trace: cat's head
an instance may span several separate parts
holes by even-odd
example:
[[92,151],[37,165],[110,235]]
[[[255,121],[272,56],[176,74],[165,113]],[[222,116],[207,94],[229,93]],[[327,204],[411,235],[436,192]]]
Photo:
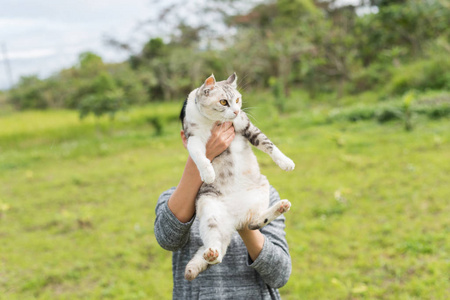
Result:
[[237,76],[234,72],[227,80],[216,82],[214,75],[212,75],[206,79],[203,85],[197,90],[196,97],[196,104],[200,112],[206,117],[211,120],[218,121],[231,121],[239,115],[242,105],[242,97],[237,88]]

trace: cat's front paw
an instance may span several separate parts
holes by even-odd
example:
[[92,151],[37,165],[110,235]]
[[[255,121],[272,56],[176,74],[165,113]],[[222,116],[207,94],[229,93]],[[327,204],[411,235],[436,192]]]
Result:
[[204,169],[200,171],[201,180],[206,183],[209,184],[213,183],[215,179],[215,175],[214,168],[213,169],[212,165],[208,165],[207,167],[203,168]]
[[289,158],[283,155],[284,156],[274,159],[275,163],[283,170],[286,171],[290,171],[294,170],[295,166],[295,163]]

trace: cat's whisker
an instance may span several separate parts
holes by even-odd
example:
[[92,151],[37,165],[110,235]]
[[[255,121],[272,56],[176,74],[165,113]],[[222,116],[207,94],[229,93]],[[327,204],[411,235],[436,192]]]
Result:
[[252,82],[249,80],[245,82],[243,81],[246,79],[247,75],[245,75],[241,82],[240,88],[241,87],[243,89],[244,89]]
[[256,117],[250,112],[247,110],[251,109],[255,109],[254,108],[258,109],[258,107],[249,107],[242,109],[247,115],[251,117],[256,121],[257,121]]
[[252,116],[250,117],[255,118],[253,114],[250,112],[245,112],[246,114]]
[[253,115],[250,113],[246,112],[247,116],[251,117],[256,123],[258,122],[257,118]]
[[239,77],[239,82],[238,86],[240,86],[240,85],[249,75],[249,73],[248,72],[244,73],[244,74],[240,79]]
[[240,90],[245,91],[245,90],[249,84],[251,82],[249,81],[245,83],[244,84],[244,80],[249,76],[249,73],[245,73],[241,79],[240,77],[240,82],[238,86]]
[[253,122],[258,123],[258,119],[253,115],[249,114],[246,114],[249,116],[249,120],[250,118]]
[[244,85],[240,86],[240,90],[242,91],[246,91],[248,87],[250,84],[250,82],[245,83]]
[[249,82],[247,83],[242,84],[239,86],[239,90],[241,91],[245,91],[249,85],[250,83]]

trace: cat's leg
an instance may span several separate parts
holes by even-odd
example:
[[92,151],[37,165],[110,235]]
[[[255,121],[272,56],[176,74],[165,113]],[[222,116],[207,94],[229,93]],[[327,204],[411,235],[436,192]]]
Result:
[[211,246],[206,247],[206,248],[203,253],[203,260],[209,264],[217,264],[222,262],[224,256],[225,256],[226,252],[231,240],[232,231],[222,229],[221,232],[220,240],[218,241],[212,241]]
[[249,140],[249,142],[260,150],[268,154],[280,168],[286,171],[292,171],[295,167],[294,162],[280,151],[273,143],[260,129],[253,125],[246,115],[242,111],[241,115],[242,121],[240,132],[243,136]]
[[284,200],[279,201],[256,217],[249,222],[248,228],[252,230],[260,229],[261,228],[268,224],[282,214],[286,212],[290,209],[291,205],[291,204],[288,200],[284,199]]
[[203,255],[205,248],[204,246],[203,246],[199,248],[199,249],[191,260],[190,260],[185,269],[185,279],[189,280],[190,281],[194,279],[202,272],[206,270],[209,266],[209,264],[204,260]]
[[199,228],[201,237],[205,248],[203,254],[203,259],[209,264],[217,264],[221,262],[226,252],[228,246],[231,240],[231,236],[234,230],[232,217],[227,213],[227,210],[223,202],[216,197],[213,197],[209,195],[205,195],[198,199],[197,208],[197,213],[199,216]]
[[210,160],[206,156],[206,151],[205,144],[198,136],[192,136],[188,138],[187,148],[191,157],[194,161],[197,166],[198,170],[199,170],[202,181],[209,184],[214,182],[215,178],[215,173],[212,165]]
[[226,253],[227,248],[230,243],[233,229],[226,225],[225,223],[227,223],[224,219],[217,216],[210,216],[202,225],[202,221],[200,224],[200,233],[205,245],[205,249],[203,253],[203,257],[205,261],[209,264],[216,264],[221,263]]

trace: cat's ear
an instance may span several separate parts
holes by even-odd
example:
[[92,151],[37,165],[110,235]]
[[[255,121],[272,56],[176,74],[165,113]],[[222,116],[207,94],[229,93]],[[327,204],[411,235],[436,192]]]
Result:
[[237,77],[236,73],[233,73],[231,76],[230,75],[226,81],[226,83],[231,85],[233,88],[237,88]]
[[213,74],[205,80],[204,87],[210,89],[211,89],[215,86],[216,82],[214,75]]
[[205,96],[209,96],[209,94],[210,90],[214,89],[216,82],[214,75],[212,74],[211,76],[206,79],[204,84],[203,91],[203,92]]

